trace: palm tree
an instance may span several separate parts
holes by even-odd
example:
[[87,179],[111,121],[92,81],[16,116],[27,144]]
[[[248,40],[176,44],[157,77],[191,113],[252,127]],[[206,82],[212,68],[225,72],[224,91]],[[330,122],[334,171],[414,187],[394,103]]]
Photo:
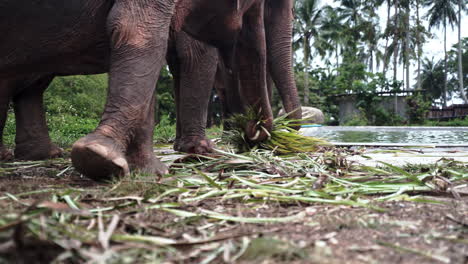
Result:
[[468,103],[468,99],[464,91],[463,76],[462,55],[462,50],[461,31],[461,18],[462,9],[468,10],[467,9],[466,5],[462,5],[462,0],[458,0],[458,70],[459,88],[462,98],[467,105]]
[[386,73],[389,62],[389,57],[387,56],[387,52],[389,44],[388,45],[390,34],[386,34],[385,32],[387,32],[391,23],[391,15],[392,0],[377,0],[376,5],[377,6],[379,6],[384,3],[382,2],[384,1],[386,2],[387,10],[386,27],[384,31],[383,37],[385,38],[385,45],[383,57],[383,69],[382,71],[385,75],[385,71]]
[[404,16],[405,26],[405,31],[404,52],[404,68],[406,71],[406,90],[410,90],[410,39],[411,31],[410,20],[411,0],[408,0],[403,2],[403,3],[405,10]]
[[416,10],[416,29],[417,49],[417,90],[421,90],[421,58],[422,50],[421,31],[420,15],[419,11],[420,5],[420,0],[415,0]]
[[364,5],[362,0],[339,0],[340,6],[336,9],[339,15],[339,18],[345,26],[346,45],[347,51],[351,52],[356,54],[358,43],[366,37],[363,32],[369,24],[368,24],[371,19],[370,9],[365,5]]
[[424,90],[427,97],[428,96],[432,99],[438,99],[444,96],[444,77],[443,66],[441,62],[434,62],[434,58],[431,59],[425,58],[422,63],[421,76],[421,86]]
[[383,0],[370,1],[356,0],[337,0],[340,1],[340,6],[336,10],[339,16],[338,19],[342,24],[341,43],[344,50],[344,55],[346,59],[357,60],[368,66],[369,71],[373,72],[374,66],[379,64],[381,56],[378,49],[378,41],[380,37],[380,30],[378,26],[378,17],[375,11],[377,6],[382,4]]
[[[400,16],[399,11],[399,0],[395,0],[394,2],[394,6],[395,12],[394,17],[395,21],[394,22],[394,38],[392,46],[394,46],[394,50],[393,54],[394,58],[394,66],[393,68],[394,72],[394,76],[393,78],[395,82],[397,78],[397,62],[399,50],[399,43],[400,35],[399,37],[400,32],[399,27],[399,20],[400,22],[399,17]],[[395,110],[396,112],[398,108],[397,105],[397,98],[395,93]]]
[[319,34],[319,25],[322,19],[322,9],[319,8],[319,0],[297,0],[295,3],[295,11],[296,19],[294,24],[295,28],[294,32],[296,35],[294,41],[295,48],[303,48],[304,79],[304,105],[308,105],[309,101],[308,73],[310,70],[310,65],[312,57],[312,51],[311,49],[312,45],[316,49],[315,53],[325,54],[325,51],[321,47],[320,42],[321,40]]
[[447,30],[447,24],[453,28],[453,24],[457,22],[457,16],[455,12],[455,5],[457,4],[456,0],[425,0],[423,5],[429,7],[427,15],[429,18],[429,29],[436,27],[438,28],[442,25],[444,32],[444,82],[443,103],[445,108],[447,105],[447,50],[446,46]]
[[335,68],[338,68],[340,64],[340,46],[342,46],[344,41],[345,26],[341,20],[337,11],[337,10],[330,6],[324,6],[324,18],[322,22],[320,30],[321,30],[321,34],[328,44],[328,48],[329,56],[335,56],[336,61],[335,62]]

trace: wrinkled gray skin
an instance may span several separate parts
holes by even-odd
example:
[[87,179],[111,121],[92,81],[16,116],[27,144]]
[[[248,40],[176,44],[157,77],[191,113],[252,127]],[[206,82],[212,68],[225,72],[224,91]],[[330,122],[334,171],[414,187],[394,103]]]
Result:
[[[262,112],[265,122],[264,127],[271,129],[272,112],[269,107],[266,86],[266,63],[265,38],[263,30],[263,0],[237,0],[214,3],[210,0],[181,0],[176,4],[174,0],[52,0],[46,1],[0,0],[0,33],[2,37],[0,44],[0,112],[0,127],[3,132],[8,104],[13,99],[18,122],[15,155],[21,159],[41,159],[56,155],[60,150],[50,142],[42,106],[42,94],[54,76],[109,72],[109,91],[106,105],[101,121],[96,130],[75,143],[72,148],[72,160],[75,167],[85,175],[94,179],[103,180],[113,175],[123,176],[133,170],[163,175],[168,169],[154,156],[152,146],[154,98],[155,84],[164,61],[168,41],[169,27],[171,20],[177,33],[182,28],[193,37],[217,47],[228,61],[238,38],[248,43],[239,54],[249,62],[249,74],[240,74],[243,89],[251,98],[248,103]],[[248,34],[239,37],[242,26],[241,20],[250,26]],[[9,158],[10,153],[0,144],[0,158]]]
[[[175,79],[175,91],[177,107],[177,133],[174,149],[179,151],[193,153],[202,153],[211,152],[213,144],[205,137],[206,113],[211,88],[213,83],[223,104],[224,118],[229,117],[233,114],[243,112],[248,104],[247,95],[242,93],[241,85],[238,81],[246,62],[240,57],[234,56],[241,59],[227,62],[235,67],[232,72],[224,65],[223,60],[217,53],[214,47],[207,45],[192,38],[184,32],[180,32],[170,39],[168,55],[168,63]],[[292,42],[293,0],[266,0],[264,9],[268,70],[268,94],[271,98],[271,89],[273,81],[278,89],[285,111],[292,114],[288,117],[294,119],[301,119],[300,103],[294,78],[292,60]],[[242,53],[242,48],[248,45],[240,38],[239,43],[239,49],[235,54]],[[199,88],[193,90],[194,86]],[[242,36],[248,33],[241,33]]]

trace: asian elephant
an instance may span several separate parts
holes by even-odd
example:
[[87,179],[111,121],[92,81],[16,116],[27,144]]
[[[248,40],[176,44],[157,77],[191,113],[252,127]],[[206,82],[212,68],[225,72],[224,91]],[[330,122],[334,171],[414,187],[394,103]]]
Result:
[[[239,75],[243,70],[253,70],[247,67],[240,56],[238,60],[234,60],[234,69],[229,69],[232,63],[228,61],[229,67],[224,64],[226,58],[219,56],[214,47],[198,41],[182,31],[174,34],[170,39],[168,55],[167,59],[175,80],[175,92],[177,107],[177,133],[174,149],[179,151],[193,153],[203,153],[212,151],[212,144],[205,136],[206,119],[209,95],[214,84],[223,104],[224,118],[228,117],[233,114],[243,112],[248,104],[245,99],[249,96],[240,90]],[[286,113],[291,113],[289,117],[293,119],[301,119],[300,103],[294,78],[292,60],[292,42],[293,0],[265,0],[264,19],[266,38],[267,60],[267,77],[268,96],[271,97],[271,89],[273,81],[278,89]],[[242,50],[247,44],[241,37],[237,44],[239,49],[234,54],[242,54]],[[244,21],[244,30],[250,30]]]
[[[183,30],[192,37],[216,47],[226,61],[230,61],[238,38],[246,44],[237,50],[246,68],[239,75],[243,90],[249,97],[248,104],[260,111],[265,122],[262,126],[271,130],[272,115],[266,89],[266,55],[263,12],[263,0],[245,0],[221,1],[214,3],[210,0],[56,0],[44,1],[0,0],[0,33],[3,37],[0,42],[0,127],[3,132],[8,104],[13,99],[18,127],[16,153],[19,158],[35,159],[52,156],[59,150],[50,141],[42,107],[42,94],[54,76],[84,74],[109,73],[109,88],[107,101],[100,123],[94,131],[76,142],[72,148],[72,162],[77,170],[89,177],[100,180],[107,179],[114,175],[123,176],[133,170],[163,175],[168,169],[153,155],[152,138],[154,124],[153,111],[155,85],[166,54],[170,23],[176,32]],[[10,155],[0,143],[0,159]],[[257,134],[255,130],[264,131],[259,127],[254,127],[254,132],[246,131],[252,137]],[[249,30],[242,30],[245,22],[249,25]]]

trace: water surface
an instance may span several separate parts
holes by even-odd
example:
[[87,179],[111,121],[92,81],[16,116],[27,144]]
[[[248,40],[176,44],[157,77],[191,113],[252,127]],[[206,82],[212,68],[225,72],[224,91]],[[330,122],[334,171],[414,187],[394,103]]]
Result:
[[345,126],[337,127],[323,126],[325,127],[314,127],[301,129],[304,135],[324,138],[330,142],[375,143],[400,143],[423,144],[468,144],[468,127],[343,127]]

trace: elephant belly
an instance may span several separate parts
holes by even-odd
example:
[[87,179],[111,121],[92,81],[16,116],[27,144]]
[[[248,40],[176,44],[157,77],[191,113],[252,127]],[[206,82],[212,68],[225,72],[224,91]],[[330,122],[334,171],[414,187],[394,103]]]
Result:
[[111,7],[110,1],[102,0],[53,0],[41,1],[19,0],[0,0],[0,60],[0,78],[10,78],[19,75],[35,73],[55,73],[59,75],[93,73],[102,72],[107,70],[109,54],[109,46],[106,31],[106,23],[107,15]]

